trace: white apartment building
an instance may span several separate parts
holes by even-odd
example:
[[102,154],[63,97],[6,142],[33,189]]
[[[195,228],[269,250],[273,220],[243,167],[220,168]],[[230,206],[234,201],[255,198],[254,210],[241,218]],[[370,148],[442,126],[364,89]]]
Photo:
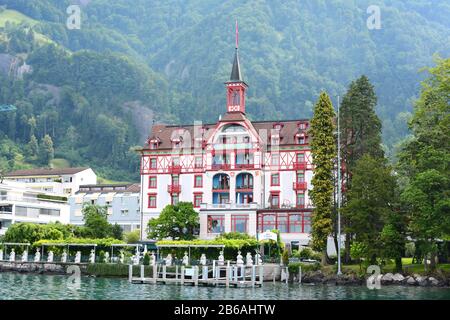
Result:
[[12,224],[20,222],[28,222],[41,224],[45,224],[58,221],[65,224],[69,223],[70,217],[70,208],[68,203],[53,193],[44,192],[28,188],[28,184],[5,180],[0,185],[0,235],[3,235]]
[[27,184],[27,188],[40,191],[53,193],[67,196],[74,195],[79,190],[80,185],[95,184],[97,183],[97,174],[90,168],[81,167],[83,168],[66,168],[56,169],[50,168],[28,169],[11,172],[5,175],[6,179]]

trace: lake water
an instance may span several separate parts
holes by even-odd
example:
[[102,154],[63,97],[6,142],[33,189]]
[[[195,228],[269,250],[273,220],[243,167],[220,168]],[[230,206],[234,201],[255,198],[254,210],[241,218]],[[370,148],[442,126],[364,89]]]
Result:
[[364,286],[341,286],[307,285],[276,283],[266,282],[262,288],[244,288],[202,287],[180,286],[175,285],[131,284],[125,279],[120,278],[101,278],[81,277],[81,282],[78,289],[71,289],[68,276],[58,275],[46,275],[7,273],[0,273],[0,300],[21,299],[37,300],[42,299],[72,299],[103,300],[114,299],[132,300],[136,299],[143,300],[176,299],[186,300],[195,299],[205,300],[264,299],[289,300],[316,299],[346,300],[351,299],[414,299],[418,300],[431,299],[450,299],[450,288],[431,288],[392,286],[384,286],[379,290],[370,290]]

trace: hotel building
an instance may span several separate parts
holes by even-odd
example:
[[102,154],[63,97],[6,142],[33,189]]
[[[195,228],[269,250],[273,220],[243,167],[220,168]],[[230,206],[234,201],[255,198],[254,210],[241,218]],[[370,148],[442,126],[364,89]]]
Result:
[[141,150],[141,181],[143,222],[142,235],[145,239],[144,231],[149,219],[157,217],[166,205],[184,201],[192,202],[200,217],[200,239],[211,239],[222,233],[229,232],[241,232],[256,236],[266,230],[279,229],[282,241],[289,245],[304,245],[309,242],[312,207],[309,194],[313,172],[308,136],[309,121],[305,119],[281,121],[250,121],[246,115],[245,93],[248,87],[242,78],[239,61],[238,49],[236,48],[230,80],[225,83],[226,91],[226,113],[220,117],[218,122],[209,124],[175,125],[154,124],[145,146]]

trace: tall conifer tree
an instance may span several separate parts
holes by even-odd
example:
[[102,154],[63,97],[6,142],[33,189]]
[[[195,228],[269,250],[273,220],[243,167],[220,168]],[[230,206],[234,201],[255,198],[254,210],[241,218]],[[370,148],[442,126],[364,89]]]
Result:
[[[347,92],[343,98],[342,104],[340,108],[341,144],[341,156],[342,160],[343,176],[342,176],[346,191],[350,192],[353,172],[357,162],[360,159],[366,154],[375,159],[380,159],[384,158],[384,152],[382,148],[381,122],[375,112],[375,108],[377,103],[377,98],[373,86],[365,75],[363,75],[351,83]],[[350,259],[350,247],[352,235],[347,231],[345,245],[345,260],[347,263]],[[344,216],[342,221],[343,227],[350,231],[351,222]],[[348,196],[349,192],[344,192],[344,207],[348,200]]]
[[334,160],[336,156],[336,147],[334,134],[335,132],[334,119],[335,113],[330,99],[326,92],[322,92],[314,109],[314,114],[311,123],[310,133],[312,137],[311,147],[314,169],[314,175],[312,179],[313,188],[311,192],[311,196],[314,206],[312,221],[312,241],[314,249],[324,252],[324,258],[326,258],[327,237],[332,233],[332,222],[333,188],[334,190],[333,180]]

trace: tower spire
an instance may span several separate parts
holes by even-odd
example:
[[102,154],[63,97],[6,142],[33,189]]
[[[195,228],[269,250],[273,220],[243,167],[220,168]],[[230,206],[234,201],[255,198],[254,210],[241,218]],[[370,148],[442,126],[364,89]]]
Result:
[[240,68],[238,48],[239,46],[239,38],[238,23],[236,19],[236,38],[234,59],[231,73],[230,80],[226,82],[227,90],[227,112],[238,112],[245,113],[245,91],[247,88],[247,84],[243,81]]
[[235,53],[234,58],[231,75],[230,78],[230,82],[242,82],[241,72],[240,67],[238,50],[239,42],[239,38],[238,23],[236,19],[236,36]]

